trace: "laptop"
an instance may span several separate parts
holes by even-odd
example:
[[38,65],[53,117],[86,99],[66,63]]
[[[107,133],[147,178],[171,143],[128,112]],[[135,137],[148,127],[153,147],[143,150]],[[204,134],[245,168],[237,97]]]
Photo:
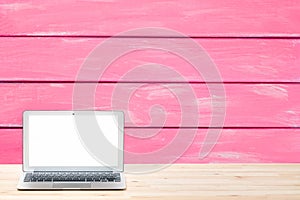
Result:
[[124,168],[123,158],[124,124],[124,115],[122,111],[25,111],[23,114],[23,171],[16,189],[23,190],[46,190],[77,189],[126,189],[126,184],[123,172]]

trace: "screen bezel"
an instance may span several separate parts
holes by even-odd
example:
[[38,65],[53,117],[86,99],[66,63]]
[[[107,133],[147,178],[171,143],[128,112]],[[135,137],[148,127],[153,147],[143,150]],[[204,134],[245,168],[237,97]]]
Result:
[[[23,114],[23,171],[119,171],[124,172],[124,161],[123,163],[124,155],[124,113],[121,111],[107,111],[85,110],[83,111],[24,111]],[[118,121],[118,165],[116,166],[101,166],[97,167],[93,166],[72,166],[74,167],[66,166],[42,166],[44,167],[38,166],[29,166],[29,116],[38,115],[80,115],[84,115],[88,114],[103,115],[113,115],[117,117]]]

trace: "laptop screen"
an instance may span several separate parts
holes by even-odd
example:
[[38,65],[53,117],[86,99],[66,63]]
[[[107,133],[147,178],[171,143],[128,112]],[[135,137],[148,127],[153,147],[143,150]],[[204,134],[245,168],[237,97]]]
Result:
[[[32,114],[28,114],[26,121],[27,125],[26,129],[27,141],[27,153],[26,157],[28,162],[28,166],[35,169],[39,168],[60,169],[97,169],[103,167],[116,167],[120,165],[119,161],[120,149],[122,140],[119,139],[119,135],[120,127],[124,124],[118,124],[120,121],[117,114],[116,116],[113,112],[97,112],[98,114],[91,113],[96,121],[96,126],[91,126],[89,123],[91,115],[82,115],[78,110],[76,114],[81,115],[78,119],[70,112],[62,112],[48,111],[52,114],[37,111]],[[88,135],[91,137],[89,141],[85,141]],[[95,135],[100,135],[103,137],[95,137]]]

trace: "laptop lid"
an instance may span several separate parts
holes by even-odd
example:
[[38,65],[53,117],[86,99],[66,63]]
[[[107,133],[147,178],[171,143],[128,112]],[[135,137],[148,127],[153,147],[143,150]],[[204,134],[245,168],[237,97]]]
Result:
[[23,171],[123,171],[123,158],[124,136],[124,115],[122,111],[25,111],[23,114]]

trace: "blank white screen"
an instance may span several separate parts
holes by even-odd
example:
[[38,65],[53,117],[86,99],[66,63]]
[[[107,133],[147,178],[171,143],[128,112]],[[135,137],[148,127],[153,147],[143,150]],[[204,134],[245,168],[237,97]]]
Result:
[[[28,152],[29,166],[44,167],[56,167],[54,166],[72,167],[76,166],[81,167],[115,166],[118,166],[118,126],[116,116],[112,115],[97,115],[96,118],[98,125],[102,132],[110,143],[115,147],[111,149],[101,149],[101,145],[99,145],[99,150],[108,153],[110,158],[109,163],[105,162],[105,164],[96,160],[86,149],[82,143],[77,130],[74,118],[72,115],[31,115],[28,120],[28,137],[29,135]],[[101,144],[102,140],[98,142]]]

